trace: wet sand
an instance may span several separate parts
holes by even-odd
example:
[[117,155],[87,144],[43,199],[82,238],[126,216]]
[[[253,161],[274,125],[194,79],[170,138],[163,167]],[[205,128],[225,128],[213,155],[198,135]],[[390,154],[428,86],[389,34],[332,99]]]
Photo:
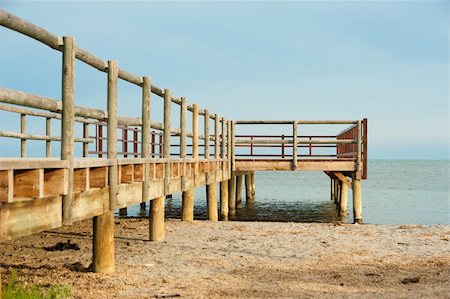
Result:
[[[422,297],[449,298],[450,290],[450,225],[423,226],[417,225],[357,225],[334,223],[322,224],[259,222],[218,222],[196,221],[192,223],[184,223],[178,220],[166,220],[166,240],[162,242],[148,242],[148,221],[144,219],[116,219],[116,273],[108,276],[102,276],[88,271],[92,253],[91,221],[84,221],[74,225],[6,242],[0,243],[0,260],[3,282],[7,281],[13,269],[18,269],[19,281],[28,284],[32,283],[44,286],[55,284],[71,285],[73,298],[152,298],[163,295],[179,295],[183,298],[341,298],[357,297],[374,298],[418,298]],[[80,250],[48,251],[44,249],[69,240],[71,244],[77,244]]]

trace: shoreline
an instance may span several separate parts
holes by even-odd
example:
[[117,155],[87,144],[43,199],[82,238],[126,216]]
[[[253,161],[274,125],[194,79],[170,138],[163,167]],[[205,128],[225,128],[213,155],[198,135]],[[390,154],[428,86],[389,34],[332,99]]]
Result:
[[[7,282],[13,269],[17,269],[18,282],[48,286],[55,284],[71,285],[72,298],[153,298],[158,295],[179,295],[186,298],[235,298],[358,297],[424,297],[447,298],[450,291],[450,225],[394,225],[372,224],[358,225],[335,223],[247,222],[219,222],[197,221],[189,223],[174,219],[166,219],[166,237],[164,242],[148,242],[148,218],[115,218],[116,273],[106,276],[87,272],[92,257],[92,220],[86,220],[73,225],[10,241],[0,243],[1,270],[3,285]],[[60,242],[66,243],[77,244],[80,250],[46,251],[45,247],[51,247]]]

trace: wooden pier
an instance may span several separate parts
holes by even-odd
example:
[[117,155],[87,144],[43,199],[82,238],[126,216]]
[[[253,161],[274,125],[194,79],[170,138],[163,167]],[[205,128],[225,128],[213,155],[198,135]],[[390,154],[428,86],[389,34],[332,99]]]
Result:
[[[21,140],[17,150],[19,158],[0,158],[0,242],[74,223],[93,217],[93,271],[100,273],[114,273],[114,211],[119,209],[125,215],[127,206],[150,203],[149,224],[149,240],[160,241],[164,239],[164,204],[166,196],[182,191],[182,221],[194,220],[194,188],[206,185],[207,219],[211,221],[225,220],[242,206],[243,197],[250,205],[255,199],[255,171],[322,171],[330,177],[330,194],[340,216],[347,216],[347,199],[348,187],[353,191],[354,222],[362,223],[362,207],[361,180],[367,179],[367,120],[321,121],[294,120],[290,121],[250,121],[228,120],[218,114],[188,103],[186,98],[173,96],[169,89],[163,89],[152,84],[150,77],[134,75],[120,68],[117,61],[101,59],[77,46],[73,37],[58,37],[41,28],[0,9],[0,25],[30,37],[62,53],[62,76],[61,99],[54,99],[1,87],[0,92],[0,109],[4,115],[16,115],[20,120],[20,131],[14,132],[0,130],[0,140],[11,138]],[[80,106],[76,104],[75,63],[76,59],[108,75],[103,88],[107,88],[106,111]],[[122,116],[117,108],[118,101],[117,86],[119,79],[138,86],[142,91],[141,114],[133,118]],[[330,135],[302,135],[303,126],[323,126],[347,127]],[[30,151],[28,144],[30,140],[41,140],[46,156],[41,158],[26,158]],[[31,118],[42,119],[42,135],[28,134],[26,121]],[[164,102],[164,112],[159,121],[150,118],[151,102],[160,100]],[[289,126],[290,134],[262,135],[265,126]],[[258,129],[251,135],[238,135],[241,128],[256,125]],[[57,157],[51,157],[52,149],[56,144],[61,154]],[[53,132],[52,122],[60,123],[60,130]],[[171,127],[173,120],[179,120],[180,127]],[[179,113],[174,113],[173,105],[180,106]]]

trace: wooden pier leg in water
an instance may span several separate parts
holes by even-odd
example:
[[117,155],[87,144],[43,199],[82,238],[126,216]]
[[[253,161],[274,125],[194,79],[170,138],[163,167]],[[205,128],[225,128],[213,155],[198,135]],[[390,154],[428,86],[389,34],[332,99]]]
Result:
[[334,181],[335,183],[334,179],[330,178],[331,185],[330,190],[331,201],[334,201],[334,195],[335,197],[334,193],[335,193]]
[[140,205],[140,210],[143,211],[146,209],[146,202],[141,202]]
[[191,190],[187,190],[182,193],[182,216],[181,214],[182,221],[187,221],[192,222],[194,219],[194,189],[189,189]]
[[256,191],[255,178],[255,174],[256,173],[252,172],[250,178],[251,176],[251,194],[253,201],[255,200],[256,196]]
[[102,215],[93,218],[93,257],[92,270],[97,273],[104,274],[109,274],[115,271],[114,241],[114,215],[112,210]]
[[243,176],[241,175],[237,175],[236,178],[236,193],[235,197],[236,201],[236,208],[242,208],[242,190]]
[[358,223],[361,224],[363,223],[362,210],[362,199],[361,184],[361,180],[356,178],[356,174],[354,174],[352,179],[353,197],[353,205],[354,223]]
[[339,216],[342,217],[346,217],[347,215],[347,201],[348,187],[345,183],[341,183],[341,187],[340,192],[341,192],[340,197],[339,212]]
[[254,198],[252,197],[252,193],[251,186],[252,188],[251,178],[251,174],[246,174],[245,176],[245,180],[246,198],[246,204],[251,204],[254,202]]
[[218,216],[217,195],[217,183],[213,183],[213,184],[206,185],[207,205],[207,219],[211,221],[218,221]]
[[229,209],[228,204],[228,181],[226,180],[221,182],[220,183],[220,219],[224,221],[228,220]]
[[149,224],[149,229],[150,241],[164,241],[164,226],[165,208],[164,204],[165,200],[165,196],[161,196],[163,197],[156,198],[150,201]]
[[119,216],[127,216],[127,209],[126,207],[124,208],[120,208],[119,211]]
[[229,211],[230,215],[235,215],[236,211],[236,203],[235,183],[235,178],[234,174],[231,174],[231,177],[229,181],[228,179],[228,189],[229,201],[228,199]]

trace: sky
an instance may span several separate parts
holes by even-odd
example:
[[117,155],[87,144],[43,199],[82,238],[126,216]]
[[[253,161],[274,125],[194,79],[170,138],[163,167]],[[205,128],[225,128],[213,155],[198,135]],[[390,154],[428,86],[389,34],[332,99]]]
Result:
[[[0,1],[0,7],[38,25],[59,36],[74,36],[78,46],[105,60],[117,60],[120,68],[140,76],[150,76],[157,87],[168,88],[177,96],[186,96],[189,102],[232,120],[253,119],[311,120],[316,119],[369,119],[369,159],[449,159],[449,117],[448,78],[449,1],[277,1],[191,2],[115,1],[83,2]],[[61,54],[29,38],[0,27],[0,86],[59,99],[61,92]],[[78,61],[76,67],[76,102],[80,105],[106,109],[106,75]],[[139,116],[141,96],[139,87],[123,82],[119,86],[119,113],[125,116]],[[152,99],[152,119],[162,121],[162,101],[154,95]],[[18,120],[2,116],[0,123],[3,130],[17,130]],[[0,155],[8,155],[6,140],[1,139]],[[40,126],[30,123],[31,132]],[[258,127],[253,130],[267,131]]]

